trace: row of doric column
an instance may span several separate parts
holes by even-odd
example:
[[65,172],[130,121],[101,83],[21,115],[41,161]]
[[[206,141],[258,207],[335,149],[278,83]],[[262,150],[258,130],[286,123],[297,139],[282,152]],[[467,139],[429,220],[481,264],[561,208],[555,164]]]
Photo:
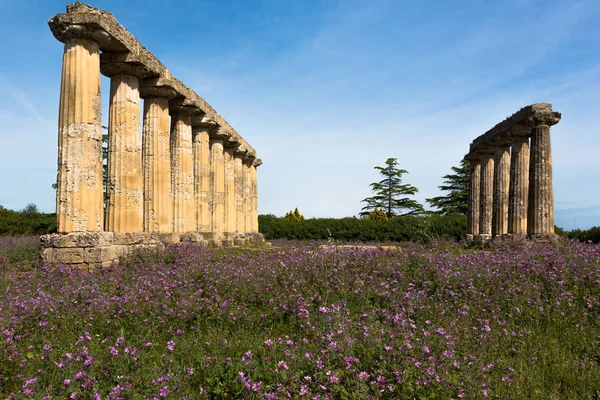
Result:
[[485,241],[504,235],[527,235],[531,237],[547,237],[554,235],[554,213],[550,132],[550,126],[556,124],[560,118],[560,114],[551,111],[551,105],[543,102],[523,109],[472,144],[467,158],[470,162],[468,226],[467,239]]
[[[131,53],[100,51],[101,47],[110,41],[110,37],[102,30],[72,25],[60,32],[65,43],[59,107],[59,141],[57,207],[58,232],[63,233],[81,231],[142,232],[206,232],[222,236],[231,233],[258,233],[258,222],[256,169],[261,163],[253,150],[249,150],[242,139],[208,118],[196,104],[160,82],[146,66],[130,61]],[[104,206],[100,73],[111,77],[110,90],[106,195],[106,210]],[[143,98],[143,113],[139,112]]]

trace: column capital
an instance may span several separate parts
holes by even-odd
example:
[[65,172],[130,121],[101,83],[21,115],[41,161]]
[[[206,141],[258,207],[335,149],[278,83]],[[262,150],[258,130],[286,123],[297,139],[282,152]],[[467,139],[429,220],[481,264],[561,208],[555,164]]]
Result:
[[105,45],[111,41],[111,37],[105,30],[95,27],[78,24],[70,24],[68,25],[64,25],[58,26],[54,29],[52,29],[54,36],[60,41],[64,43],[72,39],[86,39],[91,40],[97,43],[101,46]]
[[246,155],[248,151],[244,146],[242,143],[234,152],[234,156],[239,157],[237,158],[243,159]]
[[186,98],[182,97],[176,97],[169,101],[169,110],[171,115],[190,115],[190,116],[202,114],[204,113],[197,107],[194,102]]
[[136,76],[141,79],[150,77],[156,74],[150,70],[150,69],[141,63],[129,52],[104,52],[100,54],[100,70],[103,75],[111,77],[111,76],[119,74],[124,74]]
[[177,96],[177,92],[170,86],[164,82],[159,78],[149,78],[145,79],[140,79],[140,98],[157,97],[161,97],[169,99],[169,100],[174,98]]
[[552,126],[556,124],[560,121],[561,117],[562,116],[560,112],[552,111],[546,111],[542,112],[535,112],[528,118],[527,122],[530,128],[542,125],[548,126]]
[[232,135],[230,132],[219,126],[217,126],[216,129],[209,131],[209,139],[214,140],[227,141]]
[[241,139],[238,137],[234,135],[232,135],[225,141],[224,142],[224,146],[228,148],[238,149],[241,145]]
[[218,128],[218,124],[212,120],[206,117],[207,116],[202,114],[200,115],[196,115],[192,116],[191,121],[191,123],[192,127],[197,128],[205,129],[208,131],[213,130]]

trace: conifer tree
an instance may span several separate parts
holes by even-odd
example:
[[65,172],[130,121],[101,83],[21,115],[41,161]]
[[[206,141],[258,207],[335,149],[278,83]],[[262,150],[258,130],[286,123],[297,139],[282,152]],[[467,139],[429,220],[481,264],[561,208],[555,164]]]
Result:
[[423,206],[417,201],[405,196],[412,196],[418,192],[418,189],[414,186],[402,183],[402,175],[409,172],[403,169],[398,169],[398,163],[396,158],[389,158],[385,161],[386,167],[376,166],[375,168],[384,176],[381,181],[370,184],[374,196],[361,200],[367,205],[360,211],[360,216],[367,217],[370,213],[376,209],[381,209],[389,219],[396,216],[402,216],[420,214],[424,212]]

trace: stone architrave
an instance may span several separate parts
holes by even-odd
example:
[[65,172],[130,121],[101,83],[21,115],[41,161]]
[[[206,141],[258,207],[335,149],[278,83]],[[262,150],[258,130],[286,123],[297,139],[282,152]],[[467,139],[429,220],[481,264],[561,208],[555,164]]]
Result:
[[512,235],[527,235],[527,230],[528,197],[529,187],[529,164],[530,160],[529,143],[529,136],[523,135],[515,134],[512,145],[511,156],[509,194],[508,227],[508,233]]
[[542,238],[554,236],[554,206],[552,172],[552,161],[550,131],[550,126],[558,123],[558,118],[553,116],[547,117],[549,118],[534,121],[534,126],[531,131],[530,165],[529,188],[528,221],[527,223],[528,235],[535,238]]
[[199,116],[192,117],[194,172],[194,190],[197,220],[197,231],[207,233],[212,232],[212,214],[211,209],[213,186],[211,175],[210,131],[216,129],[215,124],[207,121]]
[[144,232],[173,232],[173,204],[171,174],[169,106],[169,99],[175,98],[176,92],[169,88],[155,86],[153,82],[141,81],[140,95],[144,100],[142,151],[142,157],[144,177]]
[[212,231],[216,239],[222,239],[225,231],[225,175],[224,152],[224,141],[228,140],[230,136],[227,132],[218,129],[209,133],[210,141],[210,158],[212,187],[213,189],[211,209],[212,213]]
[[493,206],[492,229],[492,237],[502,236],[508,233],[508,214],[509,192],[510,166],[510,147],[506,145],[501,145],[496,148],[494,156],[494,187]]
[[[107,57],[102,57],[102,73],[111,77],[109,112],[108,147],[108,154],[107,167],[108,171],[107,188],[107,201],[105,225],[106,230],[112,232],[141,232],[143,228],[143,211],[144,205],[143,194],[142,150],[140,127],[140,108],[139,77],[135,68],[124,63],[103,63]],[[104,52],[102,56],[111,55]]]
[[470,160],[469,188],[468,205],[468,223],[467,240],[472,241],[479,235],[479,209],[480,205],[481,169],[481,163],[479,159],[474,158]]
[[493,196],[494,176],[494,161],[493,154],[483,154],[481,160],[481,171],[480,194],[480,210],[479,233],[478,238],[482,241],[486,241],[491,239],[492,235]]
[[65,43],[63,57],[59,112],[58,168],[56,197],[57,227],[59,233],[86,231],[102,231],[104,226],[103,209],[102,146],[100,68],[100,45],[109,40],[108,34],[102,30],[75,25],[64,28],[57,37]]
[[194,177],[192,135],[191,116],[199,112],[195,107],[186,105],[170,105],[171,121],[171,135],[170,139],[171,155],[171,165],[173,208],[173,232],[181,233],[184,232],[195,232],[197,220],[196,213],[196,207],[194,199]]

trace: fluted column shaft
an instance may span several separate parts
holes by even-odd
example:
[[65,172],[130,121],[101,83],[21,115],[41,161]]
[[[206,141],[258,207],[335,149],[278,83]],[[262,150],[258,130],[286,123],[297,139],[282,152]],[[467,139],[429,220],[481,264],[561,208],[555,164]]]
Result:
[[101,104],[99,44],[93,40],[82,38],[71,38],[65,42],[63,59],[59,111],[58,167],[56,203],[58,233],[64,233],[78,231],[102,231],[104,223],[103,219],[103,197]]
[[212,195],[212,205],[211,209],[212,213],[212,230],[216,237],[218,238],[222,237],[225,230],[225,175],[224,154],[223,139],[210,139],[210,156],[211,176],[213,192]]
[[147,97],[144,101],[143,146],[144,184],[144,232],[173,232],[173,204],[171,176],[169,110],[168,97]]
[[523,235],[527,234],[528,192],[529,194],[529,166],[530,160],[529,141],[529,137],[525,136],[514,137],[512,146],[511,155],[509,195],[508,226],[508,233],[515,235]]
[[245,203],[245,198],[244,193],[245,189],[244,174],[244,168],[241,154],[235,154],[234,163],[235,189],[235,198],[236,220],[236,232],[241,233],[246,233]]
[[510,169],[510,150],[509,146],[499,146],[494,155],[494,190],[493,203],[492,234],[493,237],[504,235],[508,233],[508,212]]
[[251,166],[254,159],[252,158],[243,158],[242,166],[243,192],[243,198],[244,226],[244,233],[252,233],[252,184],[251,180],[250,171]]
[[197,231],[202,232],[211,232],[212,228],[212,216],[211,212],[212,190],[211,167],[210,141],[208,128],[200,127],[193,127],[193,146],[195,199],[197,220]]
[[196,225],[197,219],[195,213],[196,207],[194,203],[194,192],[193,159],[192,139],[191,116],[187,114],[174,114],[171,118],[171,167],[172,183],[173,205],[173,232],[191,232],[196,231]]
[[225,231],[229,233],[236,232],[237,226],[237,215],[235,205],[235,183],[234,152],[234,148],[230,147],[225,147],[224,152],[225,180],[225,216],[226,220]]
[[552,172],[552,160],[550,134],[550,127],[546,125],[537,125],[531,131],[531,137],[529,191],[528,218],[528,235],[533,236],[545,236],[554,234],[554,206]]
[[116,74],[111,77],[109,114],[108,169],[106,223],[106,230],[113,232],[140,232],[143,228],[143,181],[141,152],[139,78],[136,76],[125,74]]
[[493,155],[489,154],[482,155],[481,166],[480,199],[480,210],[479,233],[478,237],[482,240],[487,240],[491,239],[492,230],[493,200],[494,172],[494,162]]
[[480,160],[470,160],[469,190],[468,217],[468,223],[467,240],[472,240],[479,235],[479,214],[481,179],[481,165]]
[[252,204],[251,209],[251,222],[250,233],[258,233],[258,191],[256,161],[254,162],[250,169],[251,191]]

